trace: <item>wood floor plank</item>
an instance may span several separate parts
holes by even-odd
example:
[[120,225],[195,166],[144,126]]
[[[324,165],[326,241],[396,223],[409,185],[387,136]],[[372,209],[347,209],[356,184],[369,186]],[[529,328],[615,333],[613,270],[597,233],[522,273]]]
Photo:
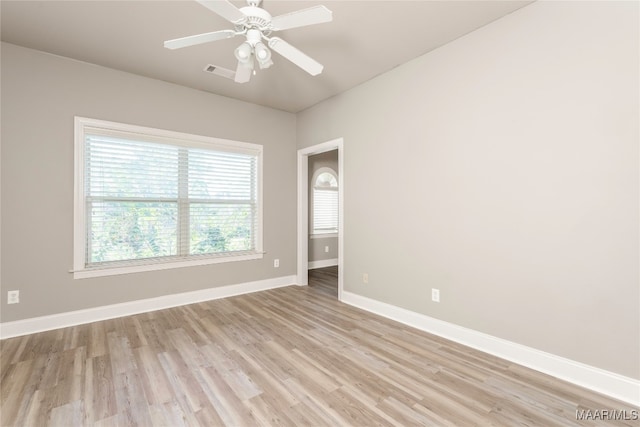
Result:
[[415,411],[410,407],[392,397],[389,397],[378,403],[376,407],[380,413],[384,415],[386,420],[397,426],[420,425],[429,425],[433,423],[429,418],[419,412]]
[[10,368],[10,372],[2,383],[2,411],[0,411],[0,421],[3,425],[10,425],[15,420],[19,420],[23,417],[23,413],[26,412],[32,394],[35,390],[31,390],[31,377],[34,361],[30,360],[19,362]]
[[111,365],[115,375],[136,370],[137,368],[129,340],[125,337],[118,334],[118,332],[109,332],[107,335],[108,349],[111,360]]
[[180,356],[177,350],[161,353],[158,357],[163,370],[170,385],[175,398],[180,404],[183,410],[188,413],[196,412],[202,409],[208,400],[196,376],[199,368],[188,366]]
[[117,415],[118,411],[116,403],[116,394],[113,381],[114,377],[111,367],[111,361],[107,353],[106,354],[86,359],[84,385],[85,419],[87,424],[95,423]]
[[78,426],[83,424],[84,418],[84,412],[83,403],[80,399],[76,401],[55,407],[51,412],[49,424],[59,426]]
[[350,396],[361,405],[366,407],[377,416],[381,418],[391,425],[400,427],[407,424],[403,422],[406,417],[402,417],[400,418],[391,413],[380,406],[383,401],[380,397],[372,396],[356,386],[349,384],[341,385],[342,390]]
[[231,426],[240,425],[254,425],[258,422],[250,410],[243,403],[224,379],[222,375],[214,368],[203,368],[199,370],[198,379],[202,385],[204,390],[216,412],[225,425]]
[[[5,426],[284,426],[576,426],[637,426],[639,421],[631,419],[640,409],[496,357],[365,312],[337,301],[337,267],[311,270],[309,287],[286,287],[8,339],[0,342],[0,425]],[[620,411],[627,419],[577,419],[578,411]]]
[[135,349],[135,355],[137,363],[140,368],[145,395],[150,404],[154,404],[159,406],[171,401],[174,397],[168,380],[156,353],[150,346],[146,345],[139,348]]
[[258,361],[245,354],[240,350],[233,352],[233,358],[244,370],[261,390],[263,390],[263,396],[270,400],[273,407],[278,407],[282,412],[286,412],[291,407],[298,404],[299,400],[284,386],[283,382],[275,377],[267,370],[262,367]]
[[285,411],[277,410],[277,405],[275,406],[270,402],[264,399],[262,395],[257,395],[249,399],[242,403],[249,409],[249,410],[260,426],[295,426],[294,422],[289,416],[289,411]]
[[[23,417],[18,416],[19,423],[26,426],[38,426],[47,424],[48,416],[49,415],[47,411],[43,409],[43,403],[45,400],[46,391],[42,390],[35,390],[26,409],[26,412]],[[3,421],[2,425],[5,425]]]
[[301,402],[295,405],[299,411],[306,411],[310,417],[321,420],[332,426],[344,426],[349,425],[347,419],[343,418],[339,412],[327,401],[327,394],[320,389],[315,387],[306,387],[300,384],[298,380],[294,378],[290,378],[284,381],[286,388]]
[[341,388],[328,394],[323,400],[330,406],[333,406],[346,422],[346,425],[361,426],[393,426],[393,424],[378,414],[375,407],[371,407],[360,404],[351,394]]
[[125,425],[151,425],[151,419],[149,409],[149,405],[143,390],[142,381],[138,371],[134,370],[114,374],[114,387],[118,412],[119,422]]

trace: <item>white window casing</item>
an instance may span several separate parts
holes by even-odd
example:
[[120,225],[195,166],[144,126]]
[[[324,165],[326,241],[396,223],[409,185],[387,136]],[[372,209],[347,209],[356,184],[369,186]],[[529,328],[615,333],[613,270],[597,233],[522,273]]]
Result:
[[85,118],[75,117],[74,279],[262,258],[262,145],[253,144]]

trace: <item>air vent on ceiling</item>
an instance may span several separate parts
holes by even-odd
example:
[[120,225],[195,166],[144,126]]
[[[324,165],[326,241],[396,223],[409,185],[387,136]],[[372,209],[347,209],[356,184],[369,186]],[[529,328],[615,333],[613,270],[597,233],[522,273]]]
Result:
[[225,77],[232,79],[234,79],[235,75],[235,71],[231,70],[211,64],[208,64],[204,69],[204,71],[213,74]]

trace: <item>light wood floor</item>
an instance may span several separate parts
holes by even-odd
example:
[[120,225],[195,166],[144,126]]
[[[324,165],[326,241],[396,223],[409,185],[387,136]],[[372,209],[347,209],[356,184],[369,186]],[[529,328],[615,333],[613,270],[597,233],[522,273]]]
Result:
[[308,279],[309,280],[308,284],[309,288],[317,292],[321,292],[330,297],[337,299],[338,297],[338,266],[330,267],[309,270]]
[[1,426],[88,425],[250,426],[259,425],[334,426],[412,425],[445,426],[489,425],[506,426],[638,425],[636,421],[576,421],[576,410],[633,410],[629,406],[522,367],[339,303],[329,285],[336,269],[311,273],[312,283],[309,287],[289,287],[4,340],[1,344]]

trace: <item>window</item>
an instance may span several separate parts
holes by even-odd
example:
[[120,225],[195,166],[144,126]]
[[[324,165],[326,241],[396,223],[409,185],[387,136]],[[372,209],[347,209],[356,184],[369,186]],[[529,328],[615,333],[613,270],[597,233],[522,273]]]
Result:
[[258,258],[262,258],[261,203],[261,179],[262,146],[76,117],[74,278],[80,278]]
[[313,222],[312,235],[333,234],[338,233],[338,183],[336,173],[330,168],[323,167],[318,169],[314,174],[312,181],[313,185]]

